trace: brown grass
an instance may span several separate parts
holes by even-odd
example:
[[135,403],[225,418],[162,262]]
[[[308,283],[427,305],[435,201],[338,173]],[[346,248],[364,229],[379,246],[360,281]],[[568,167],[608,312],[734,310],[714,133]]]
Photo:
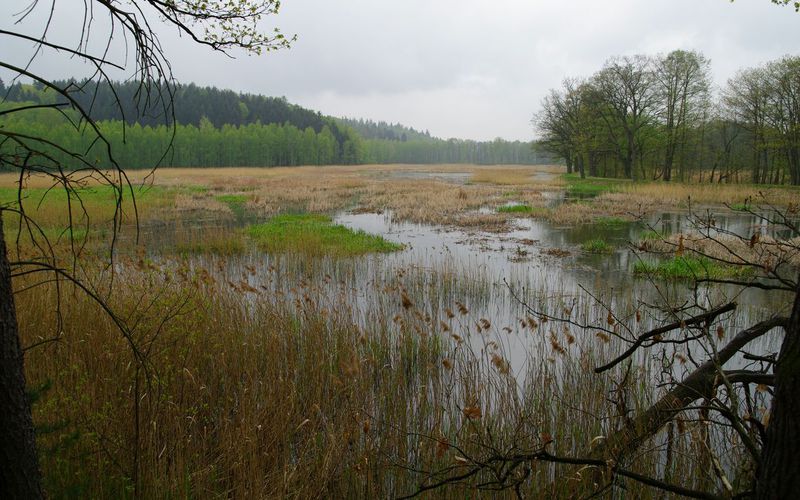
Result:
[[[561,455],[581,454],[593,439],[621,426],[625,414],[607,400],[622,373],[599,377],[591,371],[600,359],[610,359],[617,348],[606,340],[524,317],[513,328],[494,318],[475,317],[467,305],[486,299],[497,278],[478,271],[464,275],[447,268],[397,269],[394,276],[370,275],[356,282],[346,261],[333,262],[334,276],[325,275],[307,259],[275,258],[266,270],[251,267],[256,261],[234,256],[247,249],[220,229],[180,230],[167,225],[156,237],[176,237],[175,246],[190,254],[203,245],[231,258],[208,257],[185,261],[145,255],[117,260],[115,288],[107,300],[132,329],[131,338],[146,360],[144,367],[134,361],[129,344],[94,302],[64,285],[60,304],[49,284],[16,295],[24,345],[58,337],[25,353],[28,381],[39,397],[33,408],[46,484],[53,497],[65,492],[84,498],[151,497],[321,498],[392,497],[413,492],[422,478],[408,469],[438,469],[456,464],[460,456],[450,444],[478,457],[488,449],[535,448],[552,437],[551,451]],[[516,200],[543,207],[542,186],[529,182],[514,167],[504,179],[518,179],[521,184],[458,184],[434,180],[392,180],[394,170],[429,171],[416,166],[361,166],[324,168],[161,170],[155,180],[158,196],[143,198],[145,222],[181,217],[186,210],[227,212],[217,194],[247,194],[249,210],[265,213],[293,210],[330,211],[356,207],[373,211],[391,210],[396,219],[487,228],[508,223],[506,214],[477,214],[475,209]],[[522,491],[534,498],[589,494],[575,469],[535,463]],[[699,485],[705,472],[693,459],[704,444],[691,436],[704,423],[688,423],[675,449],[672,476],[685,479],[686,486]],[[657,204],[644,195],[632,198],[617,194],[553,211],[575,214],[564,220],[625,215],[630,198],[655,210]],[[508,351],[494,339],[518,337],[531,346],[523,372],[514,373]],[[643,474],[660,474],[658,439],[630,466]],[[623,399],[633,413],[656,395],[630,388]],[[366,311],[359,308],[356,292],[374,294],[377,306]],[[626,482],[626,494],[639,498],[653,493],[640,485]],[[649,364],[633,368],[632,380],[650,380]],[[596,304],[582,299],[574,317],[588,317]],[[91,263],[105,262],[100,256],[85,266],[88,278],[105,283]],[[464,498],[463,488],[437,491],[442,498]],[[555,293],[546,300],[556,308],[576,307],[574,302],[559,304]],[[486,169],[459,165],[443,167],[452,172]],[[30,285],[33,275],[16,279],[18,291]],[[64,317],[61,330],[56,330],[59,303]],[[551,255],[563,257],[566,251],[553,248]]]
[[[556,439],[551,450],[566,455],[585,449],[593,437],[604,433],[599,415],[619,424],[606,403],[611,379],[592,374],[596,356],[608,357],[606,344],[592,338],[577,342],[571,332],[523,321],[522,331],[549,340],[554,350],[538,349],[516,383],[504,350],[493,341],[474,351],[465,343],[476,326],[481,336],[501,330],[488,319],[474,317],[456,300],[447,310],[460,309],[460,316],[428,309],[429,297],[392,280],[375,286],[391,300],[385,309],[366,312],[364,326],[353,323],[352,303],[319,301],[323,283],[305,279],[295,286],[296,296],[282,295],[254,274],[237,278],[199,267],[139,265],[124,263],[109,303],[134,327],[131,336],[147,360],[146,370],[132,359],[129,345],[95,304],[78,294],[63,304],[64,328],[58,341],[30,350],[25,357],[30,386],[41,389],[34,411],[47,489],[54,494],[70,490],[80,497],[107,498],[135,492],[143,497],[391,497],[414,491],[421,477],[403,467],[439,469],[454,464],[460,454],[448,444],[458,445],[469,454],[485,453],[486,446],[535,448],[545,434]],[[53,289],[40,288],[17,296],[24,344],[29,345],[55,332]],[[540,464],[523,490],[532,496],[560,496],[577,491],[575,470]],[[658,465],[651,458],[639,457],[635,469],[652,473]],[[464,491],[458,488],[436,492],[442,498],[463,498]],[[690,474],[691,460],[677,460],[675,471]],[[640,496],[648,490],[630,483],[628,493]],[[630,397],[632,410],[646,401]],[[274,271],[280,283],[288,277]],[[213,267],[224,268],[224,259]]]
[[621,184],[619,190],[625,195],[633,195],[638,203],[647,200],[651,203],[666,204],[672,206],[685,206],[688,202],[706,204],[731,204],[742,203],[748,198],[752,198],[754,202],[783,206],[797,202],[798,189],[742,184],[688,184],[659,182],[661,183],[629,183]]
[[[482,207],[499,205],[508,201],[509,187],[515,187],[516,198],[534,206],[544,206],[541,189],[553,189],[560,180],[554,173],[559,167],[529,167],[511,166],[481,167],[462,165],[421,166],[417,165],[365,165],[359,166],[303,167],[260,169],[163,169],[158,172],[155,182],[157,186],[178,187],[182,185],[207,186],[209,190],[203,193],[193,193],[176,198],[176,205],[181,208],[197,208],[206,204],[209,210],[223,210],[213,197],[221,193],[246,193],[253,199],[248,204],[248,209],[266,214],[272,214],[287,211],[332,212],[347,209],[375,212],[391,210],[395,220],[445,225],[474,226],[477,219],[468,213]],[[434,174],[440,172],[470,173],[480,183],[463,185],[436,179],[405,179],[392,177],[397,173]],[[537,172],[552,176],[552,184],[534,177]],[[485,217],[489,228],[496,227],[498,217]]]
[[641,241],[639,245],[641,249],[659,253],[665,253],[670,254],[682,251],[692,254],[698,254],[723,261],[732,264],[754,264],[773,271],[780,262],[800,269],[800,236],[787,240],[780,240],[767,236],[761,236],[756,239],[750,240],[728,235],[722,235],[710,238],[699,233],[680,233],[671,235],[663,239],[649,239]]
[[475,168],[472,172],[471,181],[477,183],[483,183],[508,186],[516,186],[533,185],[535,186],[548,185],[561,182],[560,174],[564,172],[563,167],[555,166],[516,166],[497,166],[489,168]]

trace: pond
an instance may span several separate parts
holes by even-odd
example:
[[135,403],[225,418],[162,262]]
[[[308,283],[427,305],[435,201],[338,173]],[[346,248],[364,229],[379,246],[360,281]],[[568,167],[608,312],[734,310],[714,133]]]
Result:
[[[634,263],[642,257],[632,247],[644,233],[655,229],[664,234],[690,229],[686,213],[666,212],[635,222],[613,220],[606,223],[559,227],[535,218],[514,218],[511,231],[501,234],[395,221],[390,211],[379,214],[343,212],[336,215],[333,222],[405,245],[403,251],[352,258],[309,258],[285,255],[272,256],[256,251],[224,258],[200,255],[190,258],[192,264],[213,270],[222,279],[266,291],[274,301],[311,300],[321,308],[333,311],[349,311],[355,321],[366,327],[397,331],[409,325],[397,319],[403,315],[402,294],[412,297],[419,332],[452,336],[468,343],[478,352],[491,342],[500,348],[516,373],[524,373],[526,364],[552,347],[554,336],[566,343],[595,342],[593,335],[573,326],[543,327],[535,331],[526,324],[527,318],[536,316],[533,311],[561,316],[568,310],[571,318],[583,324],[604,324],[611,309],[620,320],[629,319],[646,304],[678,303],[695,299],[707,304],[721,304],[735,299],[741,307],[727,322],[726,328],[732,330],[789,305],[789,296],[776,301],[776,294],[754,289],[743,292],[734,287],[708,286],[693,290],[688,282],[653,283],[632,274]],[[224,231],[234,231],[248,220],[224,221],[209,219],[200,221],[186,221],[145,229],[145,238],[168,247],[168,234],[201,238],[204,231],[215,228]],[[769,232],[754,215],[732,212],[715,216],[716,227],[749,235],[752,231]],[[581,250],[583,242],[600,238],[613,247],[609,253],[593,254]],[[667,316],[647,314],[628,335],[653,327]]]

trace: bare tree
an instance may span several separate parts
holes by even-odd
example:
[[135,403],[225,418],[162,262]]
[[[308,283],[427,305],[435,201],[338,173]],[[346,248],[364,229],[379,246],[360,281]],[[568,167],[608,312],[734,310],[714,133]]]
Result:
[[791,185],[800,185],[800,57],[793,57],[787,56],[779,60],[771,62],[766,65],[765,72],[766,79],[765,83],[769,104],[766,117],[768,123],[775,132],[777,145],[776,149],[782,152],[785,157],[789,173]]
[[[560,155],[565,159],[568,173],[572,173],[576,165],[578,150],[578,136],[580,132],[579,116],[581,104],[578,89],[580,82],[572,79],[565,79],[562,84],[563,90],[551,89],[548,95],[542,100],[541,109],[534,117],[532,121],[542,138],[543,143],[550,150]],[[583,178],[585,176],[583,170],[579,169]]]
[[[291,40],[276,30],[265,34],[259,25],[261,18],[278,13],[280,0],[130,0],[124,3],[111,0],[90,0],[74,4],[83,9],[83,22],[73,28],[79,41],[71,46],[54,42],[51,31],[56,10],[56,0],[33,0],[15,17],[15,30],[0,30],[0,40],[30,43],[32,54],[26,64],[12,63],[8,57],[0,58],[0,67],[13,75],[13,82],[22,78],[55,95],[53,104],[30,105],[9,103],[0,108],[0,116],[17,116],[45,109],[60,113],[74,125],[75,133],[91,135],[93,147],[102,147],[112,168],[103,170],[87,158],[87,151],[74,151],[43,136],[32,136],[19,133],[11,127],[0,127],[0,168],[19,174],[18,203],[0,208],[0,382],[0,489],[7,498],[41,498],[43,494],[35,444],[35,438],[23,367],[24,350],[31,347],[20,345],[14,303],[12,277],[47,272],[51,281],[69,280],[96,301],[103,303],[103,293],[81,281],[75,272],[82,247],[72,237],[72,263],[64,265],[53,250],[44,231],[26,211],[23,201],[27,180],[33,176],[50,178],[52,189],[63,190],[67,197],[70,236],[75,223],[89,227],[88,215],[81,205],[80,188],[90,182],[98,182],[113,188],[116,202],[111,221],[113,226],[110,259],[118,230],[125,220],[136,220],[135,206],[130,216],[123,211],[123,199],[133,198],[134,190],[125,173],[115,161],[111,144],[93,119],[91,107],[80,106],[74,95],[85,90],[78,83],[61,87],[34,69],[36,60],[47,53],[85,63],[93,70],[89,81],[105,81],[114,87],[111,72],[129,70],[139,84],[138,98],[140,109],[159,108],[170,124],[174,83],[167,55],[154,29],[156,23],[172,26],[198,44],[223,52],[236,48],[256,54],[289,47]],[[26,234],[37,253],[33,255],[21,251],[18,237],[16,251],[12,253],[6,243],[1,223],[7,214],[14,214],[18,222],[18,234]],[[124,323],[106,307],[122,333],[127,337],[138,363],[143,360]],[[132,57],[133,65],[125,65],[127,55],[114,53],[120,44]],[[43,30],[34,31],[32,20],[45,19]],[[108,41],[97,49],[93,42],[97,38]]]
[[[662,491],[693,498],[792,498],[800,486],[800,410],[795,396],[800,392],[800,237],[797,206],[780,209],[749,204],[742,210],[758,222],[753,233],[739,234],[717,224],[713,214],[691,216],[693,230],[658,241],[644,241],[638,251],[681,257],[694,256],[706,263],[696,270],[688,302],[682,297],[677,303],[666,299],[658,305],[641,302],[633,315],[614,310],[609,303],[597,299],[601,310],[608,311],[608,318],[586,322],[567,312],[557,315],[522,301],[528,315],[538,321],[566,325],[591,333],[616,338],[621,347],[617,355],[595,368],[596,376],[621,368],[614,393],[608,395],[609,404],[617,406],[619,427],[569,456],[553,452],[553,438],[548,435],[530,436],[510,444],[495,442],[494,433],[481,433],[481,442],[470,451],[454,444],[459,460],[452,466],[423,472],[419,488],[408,496],[456,484],[495,490],[511,489],[521,497],[537,463],[550,463],[583,471],[570,476],[581,476],[588,491],[602,492],[624,480],[635,481]],[[646,353],[653,353],[670,346],[683,346],[690,357],[680,366],[674,357],[664,359],[663,377],[649,381],[663,387],[653,403],[633,413],[618,392],[631,390],[630,362]],[[693,477],[677,481],[669,475],[675,427],[688,420],[698,420],[704,440],[698,459],[714,477],[703,488],[691,487]],[[778,310],[729,335],[724,331],[725,319],[741,308],[736,299],[714,304],[704,291],[709,285],[731,287],[737,297],[749,288],[769,293]],[[634,463],[648,445],[663,451],[659,475],[638,473]],[[755,342],[770,332],[783,332],[780,348],[772,353],[769,343]],[[714,264],[747,271],[719,278],[708,267]],[[661,319],[659,326],[641,332],[639,319],[644,314]],[[720,463],[722,452],[735,461],[737,478]],[[710,436],[715,433],[731,448],[718,450]],[[785,232],[783,237],[768,236],[763,229],[779,227]],[[768,413],[758,409],[767,405]]]

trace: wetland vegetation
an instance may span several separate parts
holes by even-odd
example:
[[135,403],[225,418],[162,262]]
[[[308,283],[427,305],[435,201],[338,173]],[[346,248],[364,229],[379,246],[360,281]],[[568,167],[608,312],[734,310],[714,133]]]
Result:
[[[84,2],[84,23],[75,23],[52,3],[34,1],[12,13],[0,36],[11,48],[0,59],[0,115],[0,495],[15,498],[450,498],[686,497],[690,498],[789,498],[800,486],[796,395],[800,392],[800,205],[800,57],[788,56],[740,71],[714,96],[709,60],[697,50],[612,57],[588,78],[569,78],[546,95],[533,119],[538,141],[444,139],[403,125],[327,116],[276,98],[176,83],[160,33],[177,30],[185,40],[225,53],[236,48],[254,54],[289,48],[297,38],[262,24],[282,5],[278,0]],[[448,25],[446,37],[425,33],[425,23],[405,23],[423,36],[399,36],[404,49],[369,53],[359,30],[342,29],[350,15],[309,25],[338,31],[314,38],[328,44],[324,59],[269,73],[291,82],[311,102],[376,103],[397,97],[396,109],[464,107],[450,124],[504,120],[502,106],[521,85],[483,71],[528,58],[529,46],[501,36],[484,38],[492,63],[471,48],[469,73],[458,68],[456,52],[434,54],[436,40],[463,40],[455,28],[472,17],[490,29],[492,18],[472,15],[454,16],[446,9],[428,9],[434,27]],[[58,81],[48,76],[67,57],[89,69],[88,77]],[[510,92],[498,100],[482,99],[490,90]],[[553,59],[552,42],[535,57]],[[515,35],[503,9],[503,34]],[[504,40],[503,58],[489,46]]]
[[[53,251],[70,260],[75,243],[83,256],[80,274],[117,314],[105,316],[97,303],[63,283],[45,284],[29,293],[35,274],[16,277],[18,318],[26,357],[46,489],[78,496],[109,497],[125,491],[148,497],[167,491],[176,496],[395,496],[415,492],[425,477],[409,471],[410,467],[436,472],[472,460],[488,448],[546,447],[558,455],[581,454],[660,396],[646,381],[657,382],[664,367],[659,359],[644,355],[601,376],[591,370],[619,354],[626,344],[614,338],[619,324],[638,332],[659,324],[662,318],[642,307],[665,294],[678,300],[693,291],[689,282],[649,281],[680,276],[665,266],[685,265],[692,276],[718,268],[707,262],[675,256],[677,245],[687,254],[703,242],[688,224],[688,192],[695,210],[714,215],[716,227],[731,231],[761,227],[758,216],[725,207],[751,196],[773,206],[788,206],[798,194],[793,190],[719,186],[715,189],[628,183],[623,196],[612,190],[572,199],[569,177],[558,167],[495,167],[498,183],[492,183],[485,167],[458,165],[434,167],[369,165],[319,168],[160,170],[155,178],[132,170],[140,228],[124,226],[110,267],[104,265],[107,239],[92,236],[112,231],[104,216],[114,200],[110,190],[88,186],[77,191],[88,217],[72,219],[92,230],[68,230],[67,196],[45,192],[44,180],[30,176],[23,203],[47,234],[71,234],[56,241]],[[640,474],[689,478],[682,484],[696,489],[719,479],[704,466],[708,454],[703,422],[686,417],[671,432],[678,436],[666,450],[662,436],[650,438],[651,450],[625,466]],[[720,285],[704,290],[709,302],[737,297],[744,305],[719,323],[724,333],[788,308],[790,295],[782,292],[738,292]],[[522,484],[531,496],[563,496],[585,487],[575,469],[542,462]],[[740,467],[741,444],[721,433],[714,436],[714,457],[729,457],[720,466],[731,473]],[[678,373],[697,352],[678,344],[662,351]],[[3,202],[13,207],[16,176],[3,175]],[[630,495],[649,496],[653,491],[636,481],[624,481]],[[23,231],[15,252],[38,243],[37,233]],[[6,214],[6,241],[15,241],[17,223]],[[463,497],[463,489],[438,490],[439,496]],[[120,337],[113,318],[121,318],[130,330]],[[581,323],[606,326],[605,331],[579,328]],[[134,342],[142,363],[133,360],[129,342]],[[644,244],[657,256],[638,255]],[[127,198],[122,207],[130,214],[134,207]],[[566,313],[575,323],[556,321]]]

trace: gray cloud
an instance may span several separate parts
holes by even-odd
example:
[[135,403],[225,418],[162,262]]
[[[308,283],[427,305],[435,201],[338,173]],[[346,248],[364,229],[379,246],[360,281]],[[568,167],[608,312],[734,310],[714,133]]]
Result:
[[[234,59],[210,53],[165,29],[160,36],[179,80],[271,95],[285,95],[289,100],[332,114],[401,122],[443,137],[531,139],[530,118],[548,89],[559,85],[564,76],[590,76],[610,55],[667,52],[676,48],[699,50],[711,59],[714,78],[720,86],[738,70],[798,51],[800,16],[789,9],[777,7],[764,0],[648,0],[581,0],[561,1],[501,0],[494,1],[454,0],[388,2],[384,0],[285,0],[280,16],[266,21],[265,28],[280,26],[285,33],[298,33],[299,39],[291,50],[257,58],[239,55]],[[43,64],[58,76],[78,71],[67,61],[47,58]],[[60,31],[74,29],[74,23],[66,22],[55,27]],[[7,0],[0,12],[23,0]],[[74,8],[82,8],[83,2],[73,0]]]

